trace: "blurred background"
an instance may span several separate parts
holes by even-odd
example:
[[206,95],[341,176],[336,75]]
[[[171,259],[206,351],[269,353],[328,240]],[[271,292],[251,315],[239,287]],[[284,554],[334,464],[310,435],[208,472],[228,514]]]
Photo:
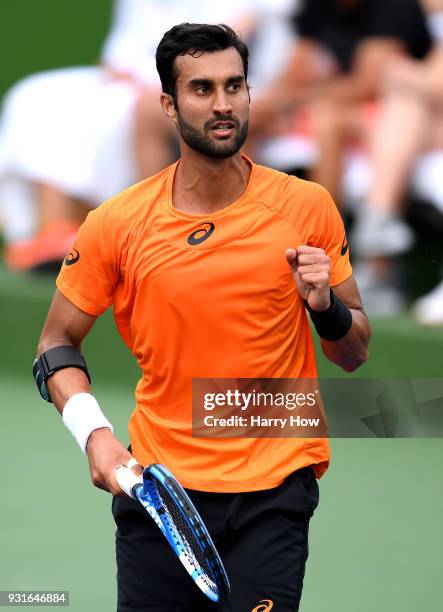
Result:
[[[227,22],[241,32],[251,47],[252,116],[247,151],[258,162],[320,182],[331,191],[347,225],[353,265],[374,330],[370,361],[357,372],[359,377],[425,378],[442,377],[443,325],[443,2],[407,0],[226,0],[223,4],[193,0],[76,0],[17,0],[0,8],[0,99],[0,290],[1,352],[0,357],[1,455],[7,479],[0,497],[0,589],[70,590],[72,610],[115,610],[114,528],[108,495],[91,487],[87,464],[52,406],[39,400],[30,372],[35,349],[54,288],[55,274],[87,212],[131,183],[156,172],[177,158],[174,135],[158,110],[159,87],[153,55],[162,33],[181,21]],[[333,461],[321,484],[321,504],[311,524],[311,547],[301,611],[310,612],[437,611],[443,608],[441,531],[443,447],[439,439],[375,439],[331,441]],[[126,423],[134,407],[133,392],[138,372],[113,328],[112,313],[103,315],[84,345],[97,396],[122,441],[128,442]],[[321,376],[337,377],[345,375],[320,357]]]

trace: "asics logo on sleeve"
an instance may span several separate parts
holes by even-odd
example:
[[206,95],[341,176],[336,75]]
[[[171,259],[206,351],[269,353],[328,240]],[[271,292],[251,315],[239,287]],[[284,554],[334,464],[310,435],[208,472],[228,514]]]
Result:
[[212,222],[205,223],[199,228],[190,234],[187,239],[188,244],[193,245],[197,245],[208,239],[212,234],[214,232],[215,226]]
[[68,254],[64,262],[66,266],[69,266],[74,264],[79,261],[80,257],[79,251],[75,249],[72,249]]
[[260,601],[258,606],[257,606],[250,611],[252,612],[268,612],[273,608],[273,604],[272,600],[266,599],[267,600],[262,600]]

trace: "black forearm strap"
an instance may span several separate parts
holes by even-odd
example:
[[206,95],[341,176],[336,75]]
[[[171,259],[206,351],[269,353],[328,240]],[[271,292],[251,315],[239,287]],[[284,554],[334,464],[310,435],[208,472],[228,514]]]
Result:
[[50,402],[51,400],[46,384],[47,379],[57,371],[64,368],[73,367],[81,369],[86,375],[89,381],[91,381],[86,363],[82,355],[78,349],[72,346],[60,346],[49,349],[43,353],[35,360],[33,368],[33,375],[40,393],[44,399]]
[[331,288],[330,293],[330,305],[328,309],[321,312],[313,310],[305,300],[305,304],[318,335],[323,339],[329,341],[335,341],[340,339],[346,335],[352,325],[352,314],[350,310],[334,293]]

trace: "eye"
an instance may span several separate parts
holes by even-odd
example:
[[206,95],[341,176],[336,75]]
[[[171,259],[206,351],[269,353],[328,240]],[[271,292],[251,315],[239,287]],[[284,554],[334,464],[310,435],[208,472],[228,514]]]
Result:
[[204,94],[208,93],[210,88],[209,87],[208,85],[201,85],[197,87],[195,91],[200,94]]
[[233,92],[238,92],[241,88],[241,83],[239,82],[233,82],[235,83],[231,83],[228,87],[228,91]]

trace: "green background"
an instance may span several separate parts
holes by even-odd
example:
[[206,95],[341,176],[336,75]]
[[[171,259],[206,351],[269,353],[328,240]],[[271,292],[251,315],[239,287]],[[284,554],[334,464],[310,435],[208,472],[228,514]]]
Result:
[[[114,526],[110,512],[110,495],[91,487],[86,462],[52,406],[39,400],[29,370],[53,290],[53,279],[34,276],[17,276],[0,267],[0,310],[1,332],[0,379],[0,457],[5,476],[0,499],[0,589],[69,590],[73,612],[107,612],[115,609]],[[440,612],[443,608],[443,587],[441,577],[443,563],[441,518],[443,514],[443,445],[440,439],[414,440],[331,440],[333,460],[330,470],[320,483],[321,503],[311,525],[310,551],[301,612],[417,612]],[[109,0],[16,0],[12,3],[1,2],[0,14],[0,95],[20,77],[31,72],[54,67],[95,63],[109,22],[111,6]],[[358,376],[397,377],[438,377],[442,376],[443,330],[423,330],[405,316],[374,323],[370,362],[359,371]],[[134,405],[133,390],[138,371],[113,329],[111,312],[97,322],[84,347],[94,379],[94,391],[122,441],[128,442],[126,423]],[[326,376],[341,376],[338,369],[320,358],[320,372]]]

